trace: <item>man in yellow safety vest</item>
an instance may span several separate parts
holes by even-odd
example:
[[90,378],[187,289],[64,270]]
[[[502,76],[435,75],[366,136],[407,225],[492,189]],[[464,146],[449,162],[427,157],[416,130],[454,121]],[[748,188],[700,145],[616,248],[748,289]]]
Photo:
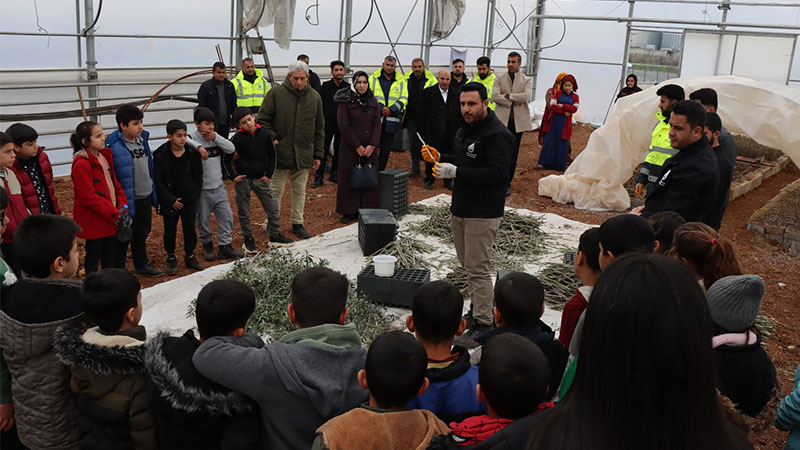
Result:
[[255,68],[254,60],[248,57],[243,59],[242,64],[242,68],[233,80],[237,98],[237,106],[249,108],[256,115],[260,107],[266,94],[270,88],[269,84],[265,77],[263,71]]
[[[477,82],[483,85],[487,91],[488,98],[491,98],[493,85],[496,77],[490,66],[491,62],[489,58],[485,56],[478,57],[476,64],[477,66],[477,75],[468,81],[471,82]],[[488,108],[495,111],[496,103],[489,101]]]
[[408,91],[406,79],[402,74],[397,74],[395,70],[397,59],[392,56],[387,56],[384,60],[381,68],[372,73],[369,78],[369,86],[379,104],[382,118],[382,131],[379,146],[379,171],[385,170],[395,133],[401,131],[403,113],[408,104]]
[[674,105],[685,99],[685,92],[681,86],[669,84],[658,89],[657,94],[659,98],[659,111],[656,115],[658,122],[653,129],[649,151],[640,170],[636,181],[635,192],[640,196],[645,195],[642,188],[647,187],[646,193],[649,194],[662,173],[662,168],[666,160],[678,153],[678,149],[672,148],[669,137],[670,127],[669,119]]

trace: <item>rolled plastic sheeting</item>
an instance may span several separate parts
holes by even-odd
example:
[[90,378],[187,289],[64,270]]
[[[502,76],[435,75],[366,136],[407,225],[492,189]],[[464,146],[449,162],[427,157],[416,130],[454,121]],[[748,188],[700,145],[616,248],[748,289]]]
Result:
[[677,84],[685,89],[687,100],[690,93],[701,88],[714,88],[718,94],[719,114],[723,124],[729,131],[748,135],[760,144],[781,150],[800,166],[800,89],[788,86],[761,82],[734,76],[691,77],[669,80],[638,93],[621,98],[614,106],[606,123],[592,134],[585,149],[573,162],[563,175],[550,175],[539,180],[538,195],[550,197],[560,203],[573,203],[577,209],[622,211],[630,208],[630,198],[623,185],[630,179],[636,166],[643,161],[647,153],[658,107],[657,89],[666,84]]

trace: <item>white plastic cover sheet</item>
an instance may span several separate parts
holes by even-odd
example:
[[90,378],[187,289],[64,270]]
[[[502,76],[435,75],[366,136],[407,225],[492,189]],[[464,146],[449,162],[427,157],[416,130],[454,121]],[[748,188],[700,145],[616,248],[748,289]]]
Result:
[[[586,148],[575,160],[563,175],[550,175],[539,180],[539,195],[550,197],[560,203],[574,203],[576,208],[594,210],[624,210],[630,207],[630,199],[623,185],[632,175],[632,171],[644,159],[648,148],[658,101],[656,94],[658,85],[636,94],[624,97],[617,102],[605,124],[591,135]],[[661,84],[680,84],[688,94],[699,88],[709,87],[717,90],[719,102],[719,114],[725,127],[730,131],[747,134],[760,144],[779,149],[789,156],[796,164],[800,164],[800,116],[800,89],[783,85],[756,82],[746,78],[730,76],[692,77],[673,79]]]
[[245,29],[249,28],[258,20],[263,4],[264,11],[257,25],[259,27],[266,27],[274,25],[273,33],[275,42],[284,50],[288,50],[290,46],[292,35],[294,19],[296,0],[242,0],[243,12],[243,25]]
[[466,9],[466,0],[433,0],[433,19],[431,36],[435,39],[443,39],[450,35],[453,30],[459,25]]

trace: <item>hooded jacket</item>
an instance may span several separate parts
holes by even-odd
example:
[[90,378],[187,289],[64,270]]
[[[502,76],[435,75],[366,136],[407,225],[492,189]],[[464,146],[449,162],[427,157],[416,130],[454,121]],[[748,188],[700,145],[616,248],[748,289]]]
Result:
[[199,197],[203,187],[203,167],[200,154],[195,150],[187,146],[184,147],[184,154],[179,158],[174,155],[169,142],[165,142],[154,152],[155,168],[154,180],[160,203],[160,213],[165,214],[173,211],[173,205],[177,198],[181,198],[183,202],[193,202]]
[[2,187],[9,196],[9,204],[6,210],[6,216],[10,219],[2,235],[2,241],[4,244],[13,242],[13,233],[24,218],[31,214],[25,204],[20,181],[17,178],[14,171],[9,168],[0,168],[0,172],[3,172]]
[[[14,172],[19,182],[24,203],[26,207],[32,214],[36,214],[40,213],[40,207],[35,188],[29,175],[22,167],[20,158],[16,158],[14,163],[9,169]],[[61,213],[55,193],[53,185],[53,175],[51,163],[43,147],[39,145],[37,154],[32,158],[37,161],[46,184],[46,188],[53,210],[54,214],[60,215]]]
[[2,303],[0,314],[0,343],[5,361],[12,376],[12,395],[14,403],[16,424],[20,441],[31,450],[50,449],[78,449],[77,416],[74,402],[69,387],[70,371],[57,357],[53,342],[54,333],[59,326],[78,322],[83,317],[80,296],[80,281],[23,278],[12,286],[4,287],[0,296]]
[[452,350],[458,354],[458,358],[449,365],[442,368],[427,368],[426,375],[430,382],[428,390],[422,396],[416,396],[409,404],[409,408],[430,410],[446,423],[461,421],[465,418],[486,413],[486,405],[478,401],[475,387],[478,383],[478,366],[470,364],[470,353],[464,348],[456,345]]
[[[516,450],[526,448],[529,435],[532,427],[540,418],[545,416],[549,412],[546,410],[541,413],[537,412],[519,419],[493,434],[486,440],[478,444],[468,447],[473,450]],[[427,448],[429,450],[454,450],[463,448],[454,442],[454,439],[449,435],[440,435],[435,437]]]
[[312,168],[314,159],[322,159],[324,155],[324,138],[325,124],[321,97],[317,91],[308,86],[302,90],[296,90],[287,77],[283,83],[268,91],[261,106],[256,118],[258,123],[269,131],[273,139],[277,139],[277,169],[286,170],[303,170]]
[[54,337],[54,345],[58,350],[58,357],[71,368],[70,387],[74,395],[78,414],[78,428],[81,450],[144,450],[157,448],[148,401],[144,388],[143,366],[145,327],[137,326],[115,334],[104,333],[97,327],[86,329],[71,324],[59,328]]
[[[107,137],[105,143],[106,147],[112,150],[116,176],[126,195],[126,198],[131,200],[135,199],[134,188],[135,184],[134,180],[135,176],[133,164],[133,155],[125,144],[124,138],[120,130],[116,130]],[[152,198],[152,203],[153,207],[158,208],[158,202],[154,174],[154,167],[153,158],[149,144],[149,131],[143,130],[141,136],[144,149],[148,162],[149,171],[153,189]],[[129,205],[129,216],[135,217],[135,201],[130,201]]]
[[714,360],[717,377],[717,386],[720,392],[736,404],[737,409],[746,415],[752,417],[757,417],[770,399],[776,382],[776,370],[773,363],[761,345],[761,336],[755,334],[755,340],[749,339],[751,343],[743,345],[729,344],[718,345],[714,347]]
[[258,125],[256,125],[257,128],[253,134],[241,129],[235,133],[231,140],[235,147],[237,157],[233,163],[237,175],[244,175],[248,178],[255,179],[259,179],[263,177],[272,178],[274,173],[277,160],[277,154],[270,133]]
[[211,380],[254,399],[260,407],[267,436],[268,448],[277,450],[309,448],[315,437],[316,429],[328,420],[358,406],[368,399],[367,390],[362,390],[357,381],[357,372],[364,368],[366,354],[354,325],[325,324],[297,330],[286,335],[277,342],[261,347],[257,343],[236,337],[213,337],[204,342],[194,354],[192,361],[199,372]]
[[[496,328],[475,337],[476,342],[483,345],[493,337],[500,334],[507,333],[514,333],[519,335],[528,339],[539,347],[547,358],[550,364],[550,377],[548,390],[545,398],[549,399],[555,396],[559,386],[567,364],[569,353],[562,343],[556,339],[553,330],[540,319],[536,325],[528,327],[511,326],[507,325]],[[480,352],[477,351],[472,355],[473,363],[478,364],[480,359]]]
[[[159,448],[164,449],[208,450],[263,449],[263,428],[258,407],[255,403],[240,393],[229,390],[203,377],[192,364],[192,358],[200,343],[190,329],[182,337],[171,337],[165,332],[160,333],[146,344],[145,363],[147,370],[145,384]],[[262,341],[256,335],[246,335],[244,339],[252,340],[257,345]]]

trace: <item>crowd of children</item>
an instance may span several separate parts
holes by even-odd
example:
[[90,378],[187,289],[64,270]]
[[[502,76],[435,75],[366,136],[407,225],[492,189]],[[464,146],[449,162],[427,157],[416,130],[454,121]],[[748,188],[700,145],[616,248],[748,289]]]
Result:
[[[287,315],[297,329],[269,345],[245,330],[256,305],[254,291],[236,280],[214,280],[200,291],[195,309],[198,336],[190,329],[180,337],[162,333],[146,340],[139,280],[129,271],[112,267],[88,274],[82,282],[72,280],[79,268],[78,238],[84,230],[73,220],[54,214],[34,214],[20,221],[12,239],[24,278],[18,279],[2,264],[0,303],[0,426],[3,448],[162,449],[346,449],[369,448],[447,449],[471,446],[477,449],[667,448],[752,449],[745,433],[771,422],[777,408],[777,426],[794,431],[789,446],[798,439],[798,390],[778,404],[775,369],[754,326],[766,288],[761,277],[741,273],[731,245],[700,223],[683,223],[671,213],[645,219],[634,215],[618,215],[582,234],[573,266],[584,284],[568,302],[558,339],[542,320],[544,292],[541,283],[531,274],[512,272],[498,279],[494,290],[496,327],[475,339],[481,346],[471,353],[453,342],[466,329],[461,293],[447,281],[426,282],[414,295],[406,331],[382,333],[365,351],[347,310],[348,279],[328,267],[305,269],[293,279]],[[156,186],[173,175],[172,191],[157,192],[162,205],[195,202],[203,185],[199,173],[201,153],[185,147],[185,124],[171,123],[169,143],[155,152],[155,158],[173,158],[165,175],[155,171]],[[4,227],[11,197],[0,189],[0,213]],[[85,154],[97,150],[89,129]]]

